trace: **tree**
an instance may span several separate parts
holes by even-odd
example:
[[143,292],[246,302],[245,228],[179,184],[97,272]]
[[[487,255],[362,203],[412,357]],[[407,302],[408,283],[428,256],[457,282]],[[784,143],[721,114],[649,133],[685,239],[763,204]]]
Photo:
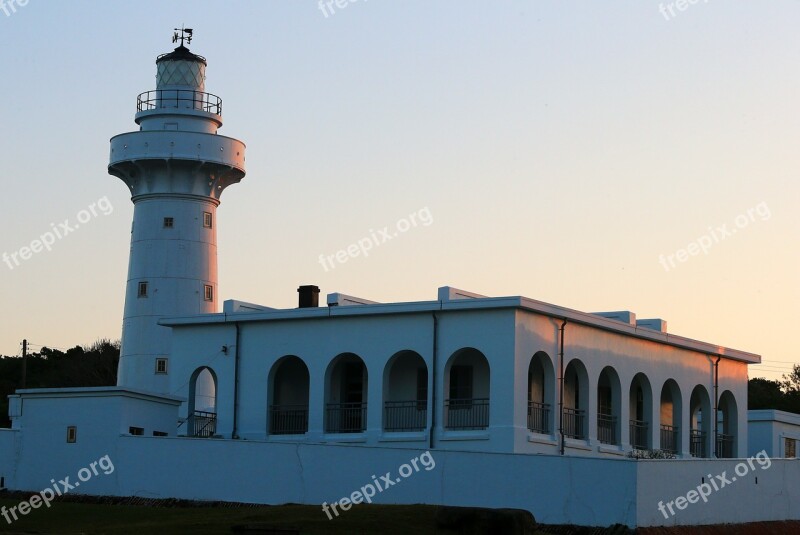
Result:
[[795,394],[800,393],[800,364],[795,364],[791,372],[782,376],[781,386],[784,392],[788,394],[796,393]]

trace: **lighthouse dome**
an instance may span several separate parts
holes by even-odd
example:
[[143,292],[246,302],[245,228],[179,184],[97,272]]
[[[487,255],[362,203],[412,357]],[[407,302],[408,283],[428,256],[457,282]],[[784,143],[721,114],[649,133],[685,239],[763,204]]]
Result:
[[194,54],[182,44],[169,53],[159,56],[156,61],[157,67],[157,89],[181,87],[188,88],[199,91],[204,91],[205,73],[207,62],[204,57]]

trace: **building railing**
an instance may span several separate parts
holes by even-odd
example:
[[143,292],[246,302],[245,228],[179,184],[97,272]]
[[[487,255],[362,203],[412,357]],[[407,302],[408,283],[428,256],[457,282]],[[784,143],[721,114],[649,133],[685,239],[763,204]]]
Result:
[[270,420],[269,433],[273,435],[304,434],[308,431],[308,405],[270,405]]
[[606,414],[598,413],[597,418],[597,437],[599,442],[607,444],[617,444],[616,431],[616,426],[617,418],[614,416]]
[[193,90],[171,89],[157,89],[144,92],[137,96],[137,112],[166,108],[176,108],[200,110],[218,115],[222,115],[222,99],[215,95],[209,93]]
[[202,437],[206,438],[214,436],[216,433],[216,429],[217,417],[216,413],[200,411],[194,411],[190,417],[190,424],[189,428],[192,437]]
[[706,433],[697,429],[691,429],[690,434],[690,452],[693,457],[704,458],[707,456],[706,451]]
[[445,399],[445,428],[452,430],[465,430],[486,429],[489,424],[489,398],[475,398],[471,399]]
[[648,435],[649,427],[647,421],[637,420],[629,420],[629,434],[630,432],[629,440],[632,447],[636,449],[648,449]]
[[672,453],[678,453],[678,442],[679,428],[674,426],[662,424],[660,427],[660,448],[665,451]]
[[734,437],[733,435],[718,433],[716,440],[716,458],[733,458],[733,445]]
[[326,422],[325,433],[357,433],[362,432],[366,429],[367,403],[328,403],[326,406]]
[[585,411],[581,409],[563,408],[562,419],[562,431],[564,436],[576,439],[585,439],[586,437],[584,430],[585,416]]
[[426,429],[427,425],[427,404],[426,400],[409,400],[407,401],[388,401],[384,403],[384,430],[390,432],[417,431],[422,431]]
[[544,403],[529,401],[528,406],[527,423],[528,429],[534,432],[544,434],[550,434],[550,429],[549,423],[550,421],[550,405]]

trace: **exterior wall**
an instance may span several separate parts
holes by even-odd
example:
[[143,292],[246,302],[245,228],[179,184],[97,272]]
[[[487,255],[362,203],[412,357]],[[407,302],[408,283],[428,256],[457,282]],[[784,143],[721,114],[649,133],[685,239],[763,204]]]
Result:
[[[657,505],[672,500],[701,485],[701,478],[726,473],[730,480],[741,461],[725,460],[636,461],[627,459],[432,450],[427,462],[414,472],[411,465],[427,451],[424,447],[372,447],[360,445],[283,443],[257,441],[117,436],[94,442],[80,441],[76,444],[34,442],[27,437],[17,480],[9,488],[34,492],[51,485],[50,480],[70,476],[74,483],[78,470],[107,455],[112,469],[100,472],[72,492],[86,494],[231,501],[272,504],[299,503],[314,505],[329,504],[355,492],[387,472],[397,483],[372,497],[373,504],[412,504],[417,503],[528,509],[542,523],[605,526],[617,523],[634,526],[717,524],[800,518],[800,489],[794,483],[800,476],[800,461],[771,460],[768,467],[755,460],[753,471],[708,496],[708,501],[693,504],[665,519]],[[398,477],[402,464],[408,464],[405,480]]]
[[[669,379],[675,381],[681,393],[675,400],[675,422],[679,422],[679,455],[691,458],[689,431],[691,393],[695,386],[703,385],[709,393],[711,413],[714,406],[714,358],[704,354],[575,323],[566,323],[564,370],[575,358],[585,367],[588,377],[588,440],[583,441],[570,439],[565,440],[568,454],[621,454],[631,449],[628,422],[632,418],[629,400],[631,384],[636,374],[641,373],[647,377],[651,392],[649,436],[651,444],[657,449],[660,443],[661,401],[662,389]],[[560,319],[523,311],[516,311],[516,364],[514,372],[515,401],[514,405],[515,451],[533,453],[554,453],[560,441],[558,432],[559,368],[558,356]],[[551,409],[551,433],[547,436],[529,433],[526,424],[527,412],[528,371],[531,360],[538,351],[545,352],[554,371],[553,402]],[[597,438],[597,387],[601,371],[607,366],[612,367],[619,379],[621,401],[619,411],[620,446],[602,445]],[[730,390],[737,405],[736,423],[738,430],[747,430],[747,363],[722,358],[719,365],[719,394]],[[747,432],[738,432],[734,455],[744,455],[747,450]],[[714,452],[710,435],[707,439],[707,451]],[[714,433],[713,419],[709,435]]]
[[[239,322],[239,384],[236,432],[239,438],[321,442],[356,442],[369,444],[430,443],[431,417],[436,422],[433,443],[439,448],[530,453],[558,453],[560,444],[558,409],[559,387],[558,375],[559,331],[561,320],[544,315],[508,308],[438,312],[437,363],[433,371],[433,317],[432,312],[378,315],[327,315],[325,309],[310,309],[307,317],[279,321]],[[566,324],[564,369],[575,363],[579,372],[588,439],[565,439],[567,455],[624,455],[632,449],[628,423],[632,418],[631,386],[635,376],[645,379],[649,448],[661,449],[660,423],[678,427],[678,457],[690,458],[690,400],[693,389],[700,384],[709,394],[706,457],[713,456],[714,360],[709,355],[575,323]],[[234,432],[234,374],[236,359],[236,326],[231,317],[227,322],[173,327],[173,351],[169,365],[170,393],[190,400],[181,408],[181,418],[187,418],[192,404],[192,375],[205,366],[217,377],[217,435],[230,438]],[[420,355],[428,369],[428,412],[425,432],[391,433],[383,432],[383,406],[388,397],[388,371],[394,356],[403,351]],[[268,436],[268,409],[275,388],[270,383],[277,363],[287,356],[297,356],[309,370],[309,400],[308,433],[304,436]],[[340,401],[330,385],[338,378],[331,363],[342,354],[356,354],[366,365],[367,425],[364,433],[329,434],[325,432],[325,403]],[[488,361],[488,397],[478,379],[485,374],[482,357],[473,355],[460,363],[475,363],[475,398],[490,397],[488,429],[468,431],[446,430],[444,402],[449,396],[449,370],[460,350],[469,348],[479,351]],[[542,351],[547,373],[544,387],[550,406],[549,435],[530,433],[527,421],[528,371],[533,355]],[[729,392],[736,405],[735,428],[746,430],[747,366],[742,362],[722,358],[719,365],[719,395]],[[616,445],[601,444],[598,438],[598,381],[604,369],[611,385],[615,419]],[[747,432],[736,432],[733,456],[746,454]],[[662,393],[671,392],[674,407],[662,404]],[[179,434],[191,434],[186,427],[179,428]]]
[[0,477],[4,481],[0,486],[1,488],[14,486],[14,476],[16,471],[17,449],[19,434],[18,430],[4,429],[0,429]]
[[[301,440],[315,442],[358,442],[370,444],[404,442],[421,445],[429,444],[430,409],[426,431],[411,433],[384,433],[383,428],[383,407],[387,366],[393,356],[402,351],[414,352],[422,357],[428,369],[428,407],[435,407],[437,448],[465,449],[464,440],[470,441],[470,449],[490,451],[510,451],[513,410],[513,310],[438,313],[437,367],[433,373],[433,317],[431,313],[395,315],[355,316],[328,316],[276,322],[239,323],[239,393],[237,421],[237,435],[245,439],[267,439],[267,412],[272,393],[268,380],[276,363],[286,356],[298,356],[308,368],[310,384],[309,429],[305,437],[268,437],[272,440]],[[217,434],[230,438],[233,433],[233,411],[236,326],[230,323],[175,328],[169,374],[172,394],[189,399],[192,393],[191,375],[202,366],[212,369],[217,377]],[[448,396],[445,372],[457,351],[471,347],[483,353],[489,363],[490,433],[486,431],[448,431],[443,428],[443,400]],[[332,364],[336,357],[346,353],[356,354],[364,361],[367,371],[367,430],[363,433],[331,435],[324,432],[324,412]],[[186,419],[191,403],[187,402],[181,407],[181,417]],[[475,398],[487,395],[476,387]],[[434,376],[436,401],[432,403]],[[223,351],[223,345],[229,347],[227,355]],[[185,435],[185,427],[178,432]]]
[[[776,520],[800,519],[800,488],[796,483],[800,478],[800,462],[795,460],[771,459],[762,456],[752,461],[752,469],[748,462],[739,460],[671,461],[639,461],[637,479],[637,522],[639,526],[730,524]],[[693,490],[698,494],[698,486],[711,481],[710,474],[720,490],[713,490],[713,485],[703,489],[708,501],[704,501],[698,496],[688,496],[698,503],[683,503],[683,511],[673,506],[674,515],[665,507],[666,513],[659,512],[659,502],[666,503]],[[723,486],[718,474],[731,482]]]
[[748,412],[749,455],[754,455],[763,449],[773,458],[780,458],[785,457],[785,438],[797,440],[800,447],[800,415],[783,411],[771,410],[753,410]]

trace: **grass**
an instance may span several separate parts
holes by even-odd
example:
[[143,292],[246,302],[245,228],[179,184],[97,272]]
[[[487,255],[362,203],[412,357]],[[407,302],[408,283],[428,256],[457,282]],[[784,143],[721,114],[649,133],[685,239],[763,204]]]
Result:
[[[238,507],[150,507],[131,505],[114,505],[56,502],[48,509],[41,508],[34,510],[10,525],[0,516],[0,533],[37,534],[103,534],[128,535],[152,533],[191,534],[196,535],[233,533],[232,526],[247,524],[267,525],[272,528],[298,528],[302,534],[361,534],[378,533],[382,535],[403,534],[448,534],[456,532],[448,530],[435,530],[436,507],[423,505],[403,506],[356,506],[332,520],[328,519],[319,506],[298,505]],[[10,507],[19,504],[19,499],[0,499],[0,506]]]

